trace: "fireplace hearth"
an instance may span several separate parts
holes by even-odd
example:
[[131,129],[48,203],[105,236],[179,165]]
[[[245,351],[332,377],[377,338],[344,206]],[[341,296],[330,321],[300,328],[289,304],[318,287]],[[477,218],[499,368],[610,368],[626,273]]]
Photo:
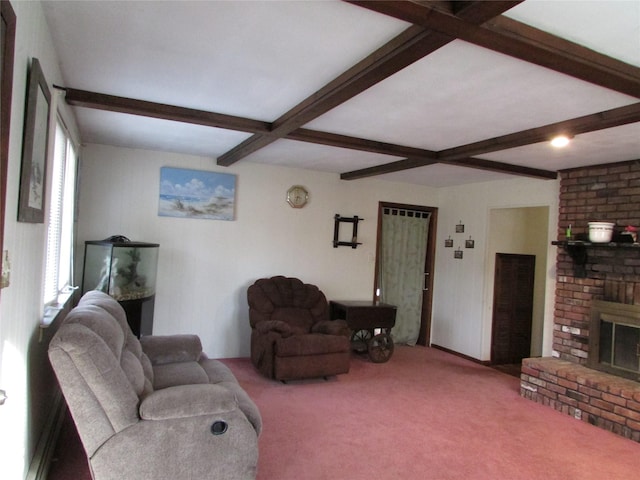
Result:
[[593,300],[591,310],[591,320],[589,334],[589,353],[587,364],[591,368],[638,381],[640,377],[640,306],[599,300]]
[[[588,222],[594,220],[615,223],[619,232],[627,226],[640,226],[640,159],[621,163],[595,165],[561,172],[557,237],[556,284],[551,357],[523,359],[520,395],[627,438],[640,442],[640,373],[638,345],[640,341],[640,326],[636,321],[639,315],[632,310],[640,307],[640,246],[629,244],[584,244],[581,275],[576,275],[574,260],[568,251],[565,233],[572,226],[571,241],[586,240]],[[601,301],[627,305],[598,316],[596,325],[592,326],[593,307]],[[631,314],[624,309],[631,305]]]
[[640,443],[640,383],[635,381],[596,370],[570,361],[549,357],[523,359],[520,392],[521,396],[564,413],[584,422],[588,423]]

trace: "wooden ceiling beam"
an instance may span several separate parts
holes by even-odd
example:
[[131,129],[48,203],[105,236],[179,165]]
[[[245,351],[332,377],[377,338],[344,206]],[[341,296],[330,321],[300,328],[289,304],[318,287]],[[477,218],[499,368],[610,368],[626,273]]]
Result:
[[449,164],[454,166],[471,168],[500,173],[512,174],[515,175],[547,180],[552,179],[556,179],[558,175],[557,171],[552,171],[517,165],[510,164],[477,158],[470,157],[452,161],[440,162],[442,163]]
[[63,88],[65,92],[65,101],[70,105],[120,113],[143,116],[186,123],[253,133],[259,132],[267,135],[270,130],[270,123],[258,121],[241,117],[176,106],[128,98],[70,88]]
[[427,160],[406,158],[401,160],[366,168],[340,174],[340,179],[345,180],[355,180],[400,171],[417,168],[439,163],[437,160]]
[[[229,166],[256,151],[283,137],[390,76],[454,40],[454,37],[417,26],[412,26],[345,72],[277,119],[272,124],[271,135],[256,134],[224,154],[217,159],[218,165]],[[484,23],[516,5],[520,1],[498,1],[486,2],[468,2],[457,14],[473,23]]]
[[[216,159],[218,165],[229,166],[256,151],[266,146],[335,107],[410,64],[448,42],[442,35],[434,35],[420,27],[410,27],[385,45],[354,66],[283,115],[274,122],[271,130],[272,136],[256,134]],[[423,42],[434,43],[432,47],[424,51],[420,48]]]
[[549,171],[475,158],[472,156],[548,141],[554,136],[562,133],[572,136],[627,124],[640,122],[640,103],[635,103],[630,105],[551,124],[444,150],[437,152],[437,162],[413,158],[393,162],[374,167],[343,173],[340,178],[350,180],[425,166],[434,163],[443,163],[447,164],[540,178],[552,179],[557,177],[557,173]]
[[409,157],[428,161],[433,160],[437,160],[437,152],[433,151],[361,138],[318,131],[305,129],[297,129],[287,135],[287,139],[330,146],[382,154],[398,157]]
[[445,163],[463,167],[471,168],[543,179],[557,179],[557,172],[509,164],[471,157],[452,160],[441,159],[441,154],[433,151],[369,140],[360,138],[302,129],[298,129],[287,136],[288,139],[351,149],[407,158],[380,165],[341,174],[340,178],[344,180],[351,180],[369,177],[387,173],[422,167],[439,163]]
[[477,169],[547,180],[557,178],[557,172],[540,169],[475,158],[464,158],[453,161],[427,160],[409,158],[376,166],[343,173],[339,176],[343,180],[353,180],[418,168],[438,163],[443,163],[455,166]]
[[548,141],[555,136],[561,134],[572,136],[627,124],[640,122],[640,103],[635,103],[630,105],[551,124],[493,138],[444,150],[438,152],[438,160],[447,163],[472,156]]
[[591,66],[591,68],[609,72],[631,82],[635,87],[635,94],[639,93],[638,84],[640,80],[640,68],[595,51],[586,47],[554,35],[505,16],[498,16],[485,23],[482,27],[494,33],[514,41],[533,46],[552,55],[573,58],[575,62]]
[[625,63],[561,38],[504,17],[487,21],[485,25],[478,25],[439,9],[432,8],[416,3],[404,1],[372,0],[355,0],[350,3],[445,34],[488,49],[580,79],[584,81],[635,97],[640,97],[640,68]]

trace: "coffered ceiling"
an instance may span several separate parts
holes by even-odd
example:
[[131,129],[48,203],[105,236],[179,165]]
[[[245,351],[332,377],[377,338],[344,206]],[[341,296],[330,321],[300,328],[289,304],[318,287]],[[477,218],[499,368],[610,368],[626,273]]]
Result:
[[[440,187],[526,175],[543,181],[555,177],[558,170],[594,164],[640,159],[640,1],[477,1],[356,2],[330,1],[57,1],[42,2],[64,76],[67,103],[73,104],[83,142],[172,151],[212,157],[212,165],[229,166],[239,162],[279,165],[335,173],[348,182],[368,177]],[[555,150],[547,142],[557,132],[574,136],[568,148]]]

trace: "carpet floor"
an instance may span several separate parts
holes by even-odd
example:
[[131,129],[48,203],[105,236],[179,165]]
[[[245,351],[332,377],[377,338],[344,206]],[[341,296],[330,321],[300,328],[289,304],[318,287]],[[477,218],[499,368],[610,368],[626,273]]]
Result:
[[[265,427],[260,440],[259,480],[385,480],[390,479],[477,480],[612,480],[637,478],[640,467],[640,445],[520,397],[518,379],[494,369],[482,366],[439,350],[421,347],[397,347],[388,364],[373,364],[363,357],[354,355],[349,373],[325,380],[298,381],[284,384],[261,377],[246,358],[224,360],[261,410]],[[90,480],[87,464],[71,423],[66,422],[48,480]]]

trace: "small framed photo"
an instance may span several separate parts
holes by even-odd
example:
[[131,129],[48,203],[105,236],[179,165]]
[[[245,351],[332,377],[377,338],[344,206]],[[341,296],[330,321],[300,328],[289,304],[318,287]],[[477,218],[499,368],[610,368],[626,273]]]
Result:
[[462,259],[463,257],[463,251],[460,249],[458,249],[454,251],[454,258],[457,259]]
[[465,248],[474,248],[474,240],[470,238],[465,241]]
[[464,233],[464,224],[462,224],[461,222],[455,226],[455,232],[458,233]]
[[444,247],[447,248],[452,248],[453,246],[453,239],[449,237],[450,238],[445,239],[444,243]]

